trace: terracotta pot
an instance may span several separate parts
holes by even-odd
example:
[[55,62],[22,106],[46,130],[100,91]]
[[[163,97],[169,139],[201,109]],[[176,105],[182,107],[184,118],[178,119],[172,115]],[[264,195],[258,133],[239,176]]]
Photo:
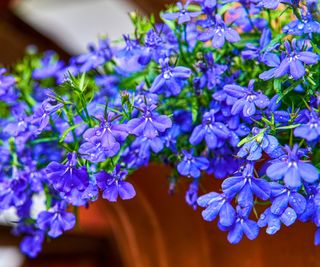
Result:
[[[184,194],[187,187],[186,184],[179,185],[176,194],[172,196],[168,195],[168,188],[167,177],[171,171],[167,168],[153,165],[146,168],[142,168],[133,174],[130,180],[135,186],[138,195],[131,201],[120,201],[116,203],[111,203],[102,200],[95,203],[86,211],[81,212],[80,221],[83,229],[94,228],[98,233],[100,229],[108,228],[115,240],[124,266],[129,267],[205,267],[224,266],[251,267],[288,266],[292,267],[297,266],[320,266],[320,248],[313,245],[315,226],[311,224],[296,223],[293,227],[288,228],[284,227],[274,236],[270,236],[264,233],[265,229],[261,230],[259,237],[255,241],[250,241],[245,238],[237,245],[232,245],[227,242],[226,233],[219,230],[215,222],[209,223],[204,221],[201,216],[201,209],[195,211],[184,202]],[[208,177],[207,182],[211,183],[213,177]],[[92,223],[91,217],[95,217],[96,223]],[[101,224],[103,220],[105,224]]]

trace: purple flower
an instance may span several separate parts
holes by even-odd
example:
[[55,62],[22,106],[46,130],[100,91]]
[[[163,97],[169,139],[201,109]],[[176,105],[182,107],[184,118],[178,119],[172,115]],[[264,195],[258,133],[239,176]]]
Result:
[[219,214],[219,224],[225,227],[229,227],[232,226],[236,218],[236,213],[233,207],[228,199],[225,195],[226,194],[220,194],[215,192],[211,192],[206,194],[199,197],[197,201],[198,205],[202,207],[207,208],[206,209],[202,211],[202,215],[203,219],[207,221],[211,221],[214,220]]
[[237,213],[235,221],[232,226],[227,228],[221,227],[219,227],[223,229],[221,230],[225,230],[229,231],[227,239],[232,244],[236,244],[240,242],[243,236],[244,233],[250,241],[254,239],[258,236],[259,232],[259,227],[255,221],[248,219],[249,215],[251,208],[252,207],[248,207],[242,208],[238,206],[237,205],[237,210],[236,208]]
[[234,154],[232,150],[227,147],[223,146],[223,147],[217,149],[213,151],[214,153],[213,157],[210,160],[210,165],[207,171],[208,174],[213,174],[215,178],[220,179],[226,178],[229,175],[233,173],[237,170],[238,170],[240,161],[236,158],[235,159]]
[[268,9],[276,9],[279,5],[281,1],[279,0],[261,0],[259,4],[257,5]]
[[247,160],[254,161],[260,159],[262,156],[262,151],[266,152],[269,156],[273,158],[277,157],[282,154],[281,147],[280,149],[279,143],[276,137],[267,134],[265,130],[262,130],[256,127],[252,128],[253,137],[249,139],[250,141],[245,143],[241,148],[237,154],[238,157],[246,158]]
[[177,5],[179,9],[179,12],[167,13],[162,14],[161,16],[163,19],[170,20],[174,20],[178,19],[178,24],[182,24],[188,22],[193,18],[198,16],[203,12],[191,12],[187,10],[188,7],[190,3],[190,1],[186,1],[188,2],[183,6],[181,2],[178,2]]
[[191,74],[191,70],[185,67],[180,66],[176,67],[173,67],[169,66],[169,58],[164,58],[166,59],[160,59],[159,62],[161,66],[162,70],[162,73],[155,78],[152,85],[150,89],[150,92],[155,93],[155,92],[160,93],[165,93],[167,97],[168,96],[174,95],[173,96],[179,95],[183,86],[183,81],[187,80],[190,76]]
[[88,129],[83,135],[86,142],[81,145],[79,149],[79,153],[86,159],[92,162],[100,162],[104,161],[108,157],[112,157],[116,155],[120,149],[120,142],[124,141],[128,135],[128,130],[126,125],[122,124],[115,124],[116,119],[117,121],[118,116],[111,112],[109,112],[107,117],[107,121],[103,116],[96,116],[100,121],[100,125],[93,128]]
[[53,238],[55,238],[61,235],[65,231],[72,229],[75,225],[76,221],[76,219],[75,215],[59,208],[55,208],[51,211],[43,211],[38,215],[37,220],[37,225],[39,229],[44,231],[48,231],[48,235]]
[[196,178],[200,178],[201,170],[205,170],[207,169],[209,165],[209,161],[204,157],[196,157],[192,155],[192,150],[191,153],[185,150],[182,151],[184,157],[183,158],[181,162],[177,165],[177,169],[180,175]]
[[88,47],[89,51],[87,54],[83,54],[77,57],[75,61],[78,66],[79,71],[82,72],[86,72],[98,67],[102,65],[106,62],[110,60],[112,56],[112,51],[110,47],[109,40],[107,39],[99,39],[98,47],[97,48],[94,44],[90,44]]
[[271,32],[269,28],[264,28],[264,29],[261,36],[259,44],[259,47],[257,47],[251,43],[246,44],[246,48],[248,49],[242,51],[241,53],[242,57],[246,60],[259,58],[259,60],[263,58],[261,55],[262,50],[269,44],[272,38]]
[[195,210],[197,209],[198,189],[199,191],[199,182],[196,178],[192,183],[191,182],[185,196],[186,203],[190,206]]
[[121,199],[126,200],[133,198],[136,194],[133,185],[128,182],[124,181],[128,174],[127,170],[121,170],[120,165],[117,165],[111,174],[104,171],[100,171],[96,176],[97,184],[99,188],[103,191],[102,197],[112,202],[116,202],[119,195]]
[[273,161],[266,171],[267,176],[274,180],[278,180],[283,179],[287,187],[294,188],[299,188],[301,185],[301,179],[308,183],[312,183],[318,180],[319,176],[318,170],[311,164],[299,159],[306,154],[299,149],[299,145],[295,144],[292,149],[286,145],[285,148],[287,155],[282,156],[280,159]]
[[294,129],[294,135],[298,137],[303,138],[310,142],[311,141],[315,141],[319,139],[320,135],[320,117],[315,110],[313,110],[308,113],[307,114],[307,115],[309,119],[308,123],[304,124]]
[[291,225],[295,222],[297,218],[297,214],[296,213],[292,208],[288,207],[287,207],[281,215],[276,215],[272,213],[270,208],[267,208],[264,213],[262,213],[258,221],[258,226],[261,228],[267,226],[266,233],[270,235],[272,235],[279,231],[281,227],[281,223],[282,223],[287,226]]
[[320,33],[320,23],[312,18],[312,14],[307,12],[305,15],[301,13],[301,19],[299,19],[292,21],[285,26],[283,28],[283,32],[287,34],[291,34],[299,36],[305,34],[316,33]]
[[15,91],[14,88],[14,86],[16,82],[15,78],[11,75],[8,75],[4,76],[4,74],[6,71],[6,69],[4,68],[0,68],[0,101],[2,101],[11,102],[16,100],[18,96]]
[[224,45],[225,41],[225,39],[230,42],[232,43],[240,41],[240,36],[237,31],[233,29],[226,26],[220,15],[216,15],[215,18],[215,22],[214,26],[201,33],[198,38],[201,41],[205,42],[211,39],[212,41],[212,46],[215,48],[220,48]]
[[227,94],[238,99],[233,105],[231,110],[231,114],[234,115],[238,114],[242,112],[244,117],[250,117],[256,113],[256,107],[263,109],[269,105],[269,98],[260,92],[254,92],[254,80],[251,80],[248,85],[248,88],[235,85],[225,85],[223,89]]
[[218,147],[218,144],[220,140],[224,140],[228,137],[230,133],[228,129],[223,123],[215,121],[215,110],[209,110],[211,111],[207,112],[203,115],[202,124],[195,127],[189,139],[189,141],[192,145],[196,145],[202,142],[203,139],[205,139],[207,145],[210,149],[214,149]]
[[249,162],[245,166],[243,170],[235,174],[235,175],[224,180],[222,184],[222,189],[225,194],[228,198],[234,198],[238,194],[237,202],[240,206],[244,207],[253,204],[253,194],[263,200],[267,200],[270,195],[270,187],[268,182],[263,179],[254,177],[254,164]]
[[272,204],[270,209],[273,214],[281,216],[284,213],[288,206],[290,203],[290,205],[294,211],[298,215],[303,213],[306,207],[306,200],[304,196],[303,196],[295,190],[289,188],[280,184],[275,182],[270,182],[271,188],[271,195],[270,197]]
[[33,74],[32,72],[32,77],[39,80],[39,79],[43,79],[52,77],[56,77],[58,72],[63,68],[64,64],[62,61],[57,60],[57,56],[54,52],[50,51],[47,51],[41,60],[41,63],[39,68],[34,69]]
[[142,115],[140,118],[136,118],[132,119],[127,123],[127,127],[130,134],[133,134],[137,136],[143,136],[149,138],[147,139],[152,139],[156,137],[161,133],[172,126],[172,121],[168,116],[164,115],[159,115],[153,111],[158,107],[156,105],[152,105],[148,106],[142,103],[141,108]]
[[50,96],[47,99],[42,102],[40,107],[36,109],[34,114],[32,117],[31,124],[37,127],[38,128],[34,131],[35,133],[36,134],[40,134],[46,128],[49,123],[50,117],[50,115],[55,113],[57,111],[63,107],[63,103],[58,102]]
[[295,38],[292,42],[292,50],[288,41],[285,41],[284,45],[286,50],[286,55],[274,73],[274,77],[278,78],[283,76],[287,74],[291,75],[294,80],[297,80],[304,76],[306,70],[305,69],[304,64],[309,65],[311,65],[317,63],[318,59],[318,55],[312,52],[306,51],[299,51],[296,43],[296,39]]
[[67,155],[67,163],[64,165],[57,162],[52,162],[47,166],[46,171],[49,180],[52,184],[55,190],[60,192],[69,193],[73,190],[84,191],[88,187],[89,183],[89,177],[85,166],[80,168],[76,168],[77,163],[76,156],[75,152]]
[[35,231],[32,235],[28,235],[23,238],[20,244],[20,246],[21,252],[32,258],[34,258],[39,254],[42,249],[42,244],[44,240],[45,236],[43,231]]

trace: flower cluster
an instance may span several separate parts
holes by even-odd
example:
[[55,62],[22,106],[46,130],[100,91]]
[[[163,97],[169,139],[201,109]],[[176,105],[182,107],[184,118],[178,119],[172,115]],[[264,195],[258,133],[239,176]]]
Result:
[[[275,234],[283,225],[288,226],[299,220],[303,222],[311,221],[316,225],[315,244],[320,244],[320,184],[320,95],[319,91],[320,77],[320,34],[319,11],[313,1],[196,0],[179,3],[161,14],[162,24],[132,13],[131,17],[135,27],[135,35],[123,35],[123,41],[112,42],[102,37],[97,46],[91,44],[87,53],[73,57],[67,62],[62,62],[52,50],[42,55],[31,52],[8,73],[5,68],[0,69],[0,210],[14,209],[17,217],[14,233],[22,235],[21,250],[32,258],[38,254],[46,237],[55,238],[74,227],[77,219],[71,207],[86,206],[100,197],[112,202],[131,199],[137,194],[129,179],[133,171],[152,162],[161,162],[172,169],[169,181],[170,192],[184,180],[190,184],[185,196],[187,204],[193,208],[202,207],[203,220],[210,221],[217,219],[219,229],[228,232],[228,241],[238,244],[244,235],[250,239],[256,238],[263,227],[268,234]],[[219,179],[220,187],[216,191],[203,194],[203,179]]]

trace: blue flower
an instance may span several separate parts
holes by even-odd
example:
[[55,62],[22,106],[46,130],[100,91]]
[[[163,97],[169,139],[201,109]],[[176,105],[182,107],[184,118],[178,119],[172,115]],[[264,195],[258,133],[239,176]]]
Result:
[[261,178],[254,178],[254,164],[249,162],[245,165],[244,169],[236,173],[235,175],[224,180],[222,184],[222,189],[225,194],[228,198],[233,198],[238,195],[237,201],[240,206],[244,207],[253,204],[253,196],[255,195],[261,199],[266,201],[269,197],[271,191],[269,183],[265,180]]
[[219,214],[219,224],[225,227],[229,227],[232,226],[236,218],[236,213],[233,207],[228,199],[224,194],[220,194],[215,192],[211,192],[206,194],[199,197],[197,201],[198,205],[202,207],[207,208],[206,209],[202,211],[202,215],[203,219],[207,221],[211,221],[214,220]]
[[48,53],[47,51],[41,60],[41,64],[40,67],[34,69],[33,74],[32,72],[32,77],[36,79],[43,79],[52,77],[56,77],[57,73],[63,68],[64,64],[63,62],[56,59],[57,55],[54,52],[50,51]]
[[224,140],[228,138],[229,134],[230,133],[228,129],[223,123],[215,121],[215,110],[209,110],[211,111],[207,112],[203,115],[202,124],[195,127],[189,139],[189,140],[192,145],[196,145],[202,142],[203,139],[205,139],[207,146],[211,149],[217,148],[219,139],[220,139]]
[[237,207],[236,212],[237,211],[236,219],[234,223],[231,227],[219,227],[223,229],[221,230],[225,230],[229,231],[227,238],[230,243],[232,244],[236,244],[240,242],[243,236],[244,233],[250,241],[254,239],[258,236],[259,232],[259,227],[255,221],[251,220],[248,218],[252,207],[248,207],[242,208],[238,206]]
[[197,201],[198,197],[199,183],[198,179],[196,179],[191,183],[190,184],[185,196],[186,203],[190,206],[195,210],[197,209]]
[[198,16],[203,12],[197,12],[199,11],[193,12],[191,12],[187,10],[188,7],[190,3],[190,1],[186,1],[188,2],[183,6],[181,2],[178,2],[177,5],[179,9],[179,12],[167,13],[162,14],[161,16],[163,19],[170,20],[174,20],[178,19],[178,24],[182,24],[188,22],[193,18]]
[[176,67],[173,67],[169,66],[169,60],[170,59],[166,58],[164,59],[160,59],[159,62],[161,66],[162,70],[162,73],[155,78],[152,85],[150,89],[150,92],[155,93],[157,92],[158,94],[165,93],[167,97],[168,96],[174,95],[173,96],[179,95],[183,86],[183,81],[187,80],[190,76],[192,71],[188,68],[180,66]]
[[266,233],[270,235],[272,235],[279,231],[281,227],[281,223],[282,223],[287,226],[291,225],[295,222],[297,218],[297,214],[296,213],[292,208],[288,207],[287,207],[281,215],[276,215],[272,213],[270,208],[267,208],[264,213],[262,213],[258,221],[258,226],[261,228],[267,226]]
[[225,85],[223,89],[227,94],[238,99],[232,106],[231,114],[234,115],[238,114],[242,112],[244,117],[250,117],[256,113],[256,107],[263,109],[269,105],[269,98],[260,92],[254,92],[254,79],[249,82],[248,88],[243,87],[236,85]]
[[113,113],[111,111],[108,115],[107,120],[101,116],[96,116],[100,121],[100,125],[93,128],[88,129],[83,135],[86,142],[81,145],[79,149],[79,153],[83,156],[82,157],[92,162],[99,162],[104,161],[107,157],[111,157],[117,154],[120,149],[120,142],[124,141],[128,135],[128,130],[126,125],[122,124],[117,124],[115,123],[119,117]]
[[168,116],[164,115],[159,115],[155,113],[156,105],[152,105],[148,106],[142,103],[141,107],[142,117],[138,118],[131,119],[127,124],[127,126],[129,133],[138,136],[142,136],[147,138],[152,139],[159,136],[159,132],[161,133],[172,126],[172,121]]
[[125,181],[124,179],[127,177],[128,173],[126,170],[121,170],[120,165],[117,165],[111,174],[104,171],[100,171],[96,176],[97,186],[103,191],[102,196],[103,198],[108,200],[111,202],[116,202],[119,195],[121,199],[126,200],[133,198],[136,194],[135,190],[131,183]]
[[299,159],[306,154],[299,150],[299,145],[295,144],[292,149],[286,145],[285,150],[287,154],[274,161],[272,161],[270,166],[267,168],[266,172],[267,176],[274,180],[278,180],[283,179],[287,187],[294,188],[299,188],[301,185],[301,179],[308,183],[312,183],[318,180],[319,176],[318,170],[311,164]]
[[301,19],[299,19],[292,21],[285,26],[283,28],[283,32],[287,34],[291,34],[299,36],[304,34],[319,33],[320,33],[320,24],[318,21],[314,20],[311,13],[307,12],[306,14],[301,14]]
[[100,66],[111,59],[112,57],[112,51],[110,47],[109,40],[107,39],[99,39],[98,45],[97,48],[94,44],[90,44],[88,47],[89,52],[87,54],[83,54],[75,58],[75,62],[78,70],[81,72],[87,72]]
[[274,158],[278,157],[283,153],[278,141],[277,138],[271,135],[268,135],[266,131],[258,128],[257,127],[253,127],[252,132],[253,133],[253,137],[249,139],[250,141],[245,143],[241,148],[237,154],[238,157],[246,158],[247,160],[254,161],[259,159],[262,157],[262,153],[263,151],[267,153],[270,157]]
[[289,204],[297,215],[301,214],[305,211],[306,205],[306,200],[304,196],[303,196],[295,190],[287,187],[275,182],[270,182],[271,188],[271,197],[270,197],[272,204],[270,209],[273,214],[281,216],[285,211],[287,208]]
[[282,0],[261,0],[259,4],[257,5],[260,6],[261,6],[268,9],[277,9],[277,8],[279,5],[281,1]]
[[57,162],[52,162],[46,167],[46,171],[48,178],[55,190],[65,193],[69,193],[73,190],[84,191],[89,184],[89,176],[87,172],[86,167],[84,166],[80,168],[76,168],[77,163],[76,156],[75,152],[67,155],[67,163],[64,165]]
[[233,29],[226,26],[220,15],[216,15],[215,18],[215,22],[214,26],[201,33],[200,34],[198,38],[201,41],[205,42],[209,40],[212,40],[212,46],[215,48],[220,48],[224,45],[225,41],[226,40],[231,43],[237,42],[240,41],[240,36],[237,31]]
[[320,137],[320,117],[315,110],[313,110],[308,113],[307,114],[307,115],[309,119],[308,123],[304,124],[294,129],[294,135],[298,137],[303,138],[310,142],[311,141],[317,141]]
[[53,238],[55,238],[59,236],[64,232],[71,229],[75,226],[76,220],[76,216],[72,213],[66,212],[66,211],[60,208],[55,207],[50,211],[43,211],[38,215],[37,220],[37,225],[39,229],[44,231],[48,231],[48,235]]
[[32,235],[28,235],[23,238],[20,244],[20,246],[21,252],[32,258],[34,258],[39,254],[42,249],[42,244],[44,240],[45,236],[44,232],[42,231],[35,231]]
[[278,78],[283,76],[287,74],[291,75],[294,80],[297,80],[304,76],[304,75],[306,71],[304,65],[304,64],[309,65],[311,65],[317,63],[318,59],[318,55],[312,52],[306,51],[299,51],[296,43],[296,39],[295,38],[292,42],[292,50],[288,41],[285,41],[284,45],[286,50],[286,55],[274,73],[274,77]]
[[207,169],[209,165],[209,161],[204,157],[196,157],[192,155],[194,151],[189,152],[185,150],[182,151],[183,155],[183,158],[181,162],[177,165],[177,169],[180,175],[196,178],[200,178],[201,170],[205,170]]

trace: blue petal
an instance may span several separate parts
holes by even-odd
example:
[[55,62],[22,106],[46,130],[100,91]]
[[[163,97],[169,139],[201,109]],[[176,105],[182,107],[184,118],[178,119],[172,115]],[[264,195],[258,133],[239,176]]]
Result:
[[303,162],[299,162],[298,164],[298,168],[301,178],[308,183],[312,183],[316,181],[319,177],[319,173],[316,167],[315,168],[312,164]]
[[118,186],[118,190],[120,198],[124,200],[131,199],[136,195],[136,193],[134,187],[128,182],[122,181],[124,182],[119,182]]
[[207,221],[211,221],[215,219],[219,213],[221,207],[223,203],[221,200],[220,202],[216,202],[208,206],[206,209],[202,211],[202,215],[203,219]]
[[232,177],[225,179],[222,184],[222,189],[225,194],[229,197],[232,198],[237,194],[238,194],[244,185],[244,181],[243,177]]
[[271,190],[270,186],[268,182],[262,179],[260,179],[252,178],[251,183],[252,181],[251,186],[252,190],[255,194],[258,197],[263,200],[267,200],[270,196]]
[[242,227],[243,231],[247,237],[248,239],[252,240],[256,238],[258,236],[259,232],[260,229],[255,221],[249,220],[245,220],[244,222],[243,220]]
[[281,222],[278,216],[275,215],[271,213],[270,217],[268,221],[268,226],[266,230],[266,233],[270,235],[272,235],[279,231],[281,227]]
[[297,214],[296,213],[292,208],[288,207],[281,216],[280,218],[282,223],[286,225],[286,226],[290,226],[291,225],[295,222],[297,218]]
[[306,201],[305,196],[304,198],[301,194],[294,192],[290,193],[289,202],[291,206],[295,211],[298,215],[299,214],[303,213],[306,207]]
[[233,207],[229,202],[225,202],[223,206],[221,207],[219,215],[220,216],[219,223],[224,226],[227,227],[231,226],[234,222],[236,218],[236,213]]
[[271,212],[276,215],[281,215],[287,207],[289,202],[289,195],[288,197],[287,193],[285,193],[277,197],[273,200],[271,208]]
[[238,196],[238,202],[241,207],[245,207],[253,204],[253,194],[250,185],[247,183],[246,183],[240,192]]
[[234,226],[230,231],[228,234],[227,238],[230,243],[235,244],[239,243],[241,241],[243,234],[243,232],[241,224],[239,222],[234,225]]

